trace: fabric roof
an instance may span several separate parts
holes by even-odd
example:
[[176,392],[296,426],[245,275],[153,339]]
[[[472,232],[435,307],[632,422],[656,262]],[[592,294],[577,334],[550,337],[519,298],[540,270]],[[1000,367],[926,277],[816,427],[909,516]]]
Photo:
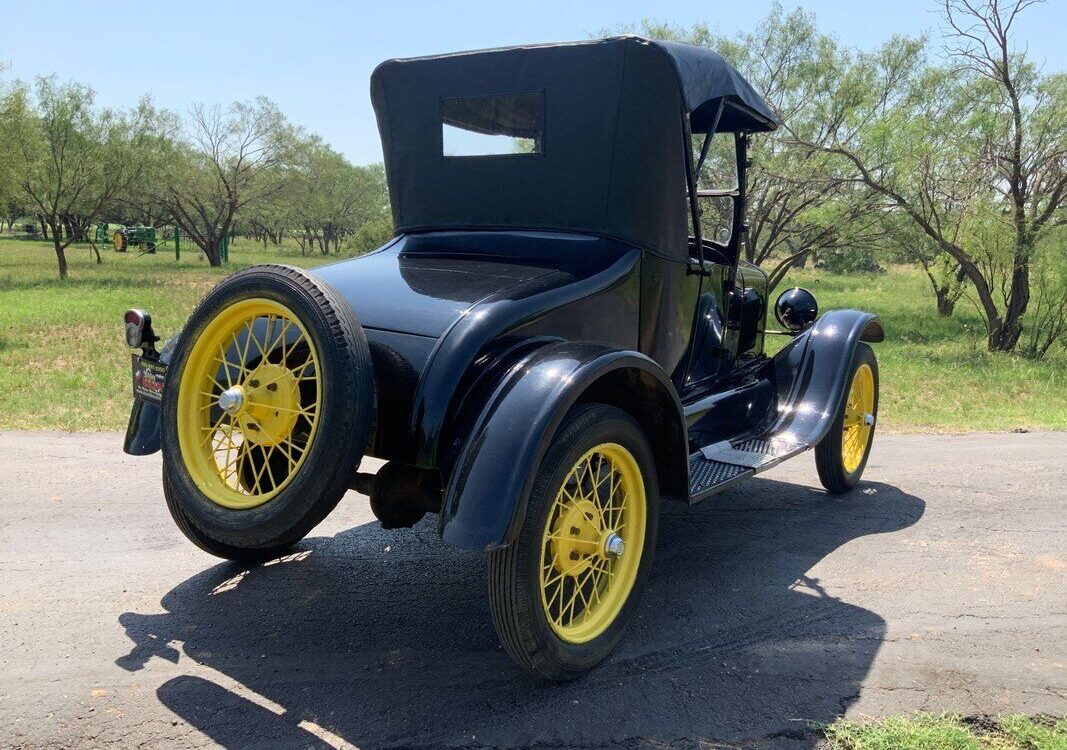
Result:
[[[721,101],[726,103],[717,130],[770,130],[778,124],[770,108],[720,55],[704,48],[627,36],[584,42],[506,48],[382,62],[372,75],[371,95],[381,134],[395,227],[398,233],[444,229],[520,229],[577,232],[613,237],[670,258],[686,259],[688,234],[685,163],[690,147],[685,138],[685,115],[689,112],[695,132],[707,127]],[[444,153],[444,126],[458,125],[468,132],[519,136],[535,140],[533,151],[457,157]]]

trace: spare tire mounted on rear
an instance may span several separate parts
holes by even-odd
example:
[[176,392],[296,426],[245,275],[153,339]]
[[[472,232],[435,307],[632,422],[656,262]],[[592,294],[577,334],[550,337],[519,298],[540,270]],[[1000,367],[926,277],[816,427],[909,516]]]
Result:
[[322,282],[296,267],[272,265],[254,267],[235,273],[217,286],[195,310],[181,335],[168,371],[161,423],[164,466],[164,490],[169,508],[179,527],[193,542],[210,553],[233,559],[257,559],[279,554],[301,538],[326,516],[345,493],[366,446],[374,405],[374,382],[368,344],[360,323],[347,303]]

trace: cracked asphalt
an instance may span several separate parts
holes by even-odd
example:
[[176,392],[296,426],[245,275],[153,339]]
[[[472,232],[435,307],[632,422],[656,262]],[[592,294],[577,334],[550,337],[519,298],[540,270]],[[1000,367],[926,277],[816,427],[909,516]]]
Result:
[[810,723],[914,710],[1067,714],[1067,433],[880,436],[860,489],[837,499],[820,491],[810,454],[694,508],[665,506],[651,583],[626,638],[611,659],[585,678],[561,687],[521,675],[498,646],[489,618],[483,554],[444,547],[429,520],[405,532],[380,530],[362,497],[351,492],[291,557],[250,571],[199,553],[174,528],[162,503],[158,456],[136,459],[122,454],[119,434],[0,433],[0,745],[20,747],[484,747],[816,747]]

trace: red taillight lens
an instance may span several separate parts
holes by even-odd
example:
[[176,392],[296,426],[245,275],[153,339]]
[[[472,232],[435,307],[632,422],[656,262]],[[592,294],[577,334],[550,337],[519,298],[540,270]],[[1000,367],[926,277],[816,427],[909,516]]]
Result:
[[128,346],[132,348],[139,348],[142,344],[143,334],[146,320],[148,320],[148,315],[143,310],[131,309],[126,312],[124,316],[125,328],[125,335]]

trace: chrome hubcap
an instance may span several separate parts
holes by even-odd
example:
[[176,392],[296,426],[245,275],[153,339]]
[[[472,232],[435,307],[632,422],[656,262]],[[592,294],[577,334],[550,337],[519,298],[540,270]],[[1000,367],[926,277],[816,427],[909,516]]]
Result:
[[873,414],[868,413],[863,416],[863,421],[866,426],[869,426],[873,425],[875,420]]
[[218,405],[226,414],[234,415],[240,411],[244,404],[245,397],[243,389],[239,386],[235,386],[223,391],[218,397]]
[[604,544],[604,551],[607,556],[613,558],[618,558],[623,555],[625,548],[625,544],[624,540],[612,531],[607,537]]

